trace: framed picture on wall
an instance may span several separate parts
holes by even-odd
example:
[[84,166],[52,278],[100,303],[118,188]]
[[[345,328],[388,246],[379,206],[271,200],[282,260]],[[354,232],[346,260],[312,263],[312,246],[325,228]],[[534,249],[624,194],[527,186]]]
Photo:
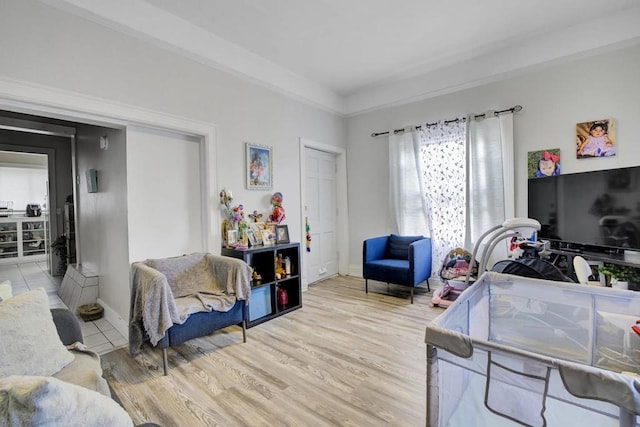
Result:
[[272,174],[273,155],[271,147],[249,143],[246,143],[246,177],[247,189],[262,190],[267,190],[271,189],[273,185]]
[[550,149],[528,152],[528,178],[536,178],[559,175],[561,171],[560,160],[561,160],[559,148]]
[[617,149],[615,133],[615,123],[614,119],[601,119],[596,121],[579,123],[576,126],[576,154],[578,159],[594,157],[608,157],[615,156]]

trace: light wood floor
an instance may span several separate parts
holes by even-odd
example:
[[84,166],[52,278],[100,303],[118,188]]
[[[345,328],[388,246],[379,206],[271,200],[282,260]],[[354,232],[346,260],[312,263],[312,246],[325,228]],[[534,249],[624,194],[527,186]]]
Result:
[[432,294],[421,288],[417,288],[414,305],[410,304],[408,288],[391,285],[388,295],[386,284],[369,281],[370,294],[364,294],[364,280],[350,277],[336,277],[313,285],[303,295],[303,308],[247,330],[247,343],[242,343],[241,329],[234,326],[204,338],[196,339],[169,350],[170,376],[163,376],[161,351],[149,347],[134,359],[123,348],[102,356],[105,375],[135,423],[154,422],[164,426],[360,426],[424,426],[426,419],[426,363],[424,337],[425,325],[443,310],[429,306]]

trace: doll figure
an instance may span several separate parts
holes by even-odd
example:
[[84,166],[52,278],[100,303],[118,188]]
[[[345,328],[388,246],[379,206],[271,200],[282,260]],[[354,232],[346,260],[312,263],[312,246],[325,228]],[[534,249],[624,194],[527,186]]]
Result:
[[273,194],[271,201],[273,208],[272,212],[269,218],[270,222],[274,223],[279,224],[286,218],[284,209],[281,204],[282,204],[283,196],[279,191]]

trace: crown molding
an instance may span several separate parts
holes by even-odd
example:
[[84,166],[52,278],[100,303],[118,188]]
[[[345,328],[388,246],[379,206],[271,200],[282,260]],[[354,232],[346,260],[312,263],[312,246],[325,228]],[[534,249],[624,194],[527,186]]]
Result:
[[165,48],[211,67],[233,74],[294,98],[337,114],[343,115],[343,98],[332,91],[310,80],[296,74],[264,58],[225,40],[157,7],[141,0],[40,0],[45,4],[90,20],[99,24],[136,37]]
[[305,103],[344,117],[415,102],[489,83],[548,66],[634,44],[640,43],[640,5],[601,17],[596,21],[584,23],[527,39],[516,45],[512,45],[469,59],[454,63],[449,62],[438,69],[415,69],[369,86],[353,94],[343,97],[330,90],[249,51],[212,34],[142,0],[40,0],[46,4],[163,47],[209,66],[235,75]]
[[631,46],[640,43],[640,7],[636,7],[602,17],[597,21],[570,27],[529,39],[517,45],[507,47],[476,57],[408,78],[398,77],[364,89],[345,98],[345,107],[344,112],[347,117],[391,107],[415,102],[479,86],[536,70],[582,58],[588,57]]

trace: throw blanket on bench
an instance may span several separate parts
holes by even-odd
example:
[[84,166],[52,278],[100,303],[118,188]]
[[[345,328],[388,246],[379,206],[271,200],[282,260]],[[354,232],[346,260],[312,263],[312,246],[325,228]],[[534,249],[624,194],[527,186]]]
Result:
[[247,300],[250,293],[252,269],[247,264],[238,259],[208,254],[193,254],[188,256],[156,260],[149,260],[133,263],[131,273],[132,296],[131,300],[129,334],[130,352],[133,356],[138,353],[143,343],[146,334],[154,347],[163,338],[167,330],[175,324],[183,324],[191,314],[204,311],[208,312],[215,311],[225,312],[230,310],[238,300]]

